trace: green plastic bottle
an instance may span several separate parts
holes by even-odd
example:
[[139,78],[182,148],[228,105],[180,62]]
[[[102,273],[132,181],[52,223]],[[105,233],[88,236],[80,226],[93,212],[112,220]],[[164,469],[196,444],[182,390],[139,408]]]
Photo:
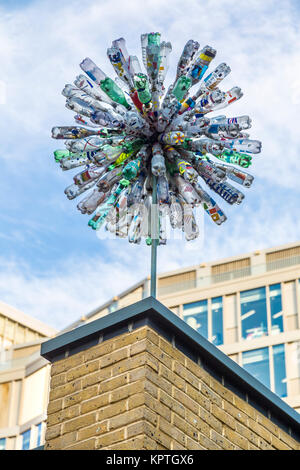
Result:
[[183,101],[189,90],[192,84],[192,82],[191,78],[183,75],[177,81],[174,87],[172,92],[175,97],[176,97],[179,102]]
[[127,102],[124,94],[122,90],[111,78],[107,77],[103,80],[101,80],[100,85],[101,89],[114,101],[122,105],[128,109],[130,111],[131,107],[128,102]]
[[134,84],[137,91],[138,97],[141,103],[146,104],[147,104],[151,101],[152,97],[152,95],[149,88],[149,83],[148,79],[146,75],[142,73],[139,73],[134,76]]

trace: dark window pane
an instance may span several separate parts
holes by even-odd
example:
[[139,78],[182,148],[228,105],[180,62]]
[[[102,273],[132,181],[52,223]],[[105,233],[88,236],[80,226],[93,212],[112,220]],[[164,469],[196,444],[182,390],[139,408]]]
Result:
[[250,351],[244,352],[242,354],[242,363],[244,368],[257,379],[270,389],[270,383],[269,360],[269,355],[268,348],[261,348],[263,349],[258,349]]
[[207,300],[200,301],[184,305],[183,308],[184,319],[189,325],[195,329],[206,338],[208,338],[208,319]]
[[275,387],[275,393],[281,397],[286,397],[287,395],[286,373],[285,358],[285,353],[284,344],[273,346],[273,359],[274,365]]
[[222,297],[212,298],[212,340],[213,344],[218,345],[224,344],[223,343],[223,314],[222,301]]
[[240,293],[241,309],[242,338],[248,340],[255,338],[261,337],[267,335],[267,320],[266,297],[266,292],[265,287],[260,288],[242,292]]
[[41,437],[42,427],[42,423],[39,423],[37,427],[37,446],[38,448],[41,444]]
[[25,431],[22,435],[23,439],[22,444],[22,449],[25,450],[29,450],[30,446],[30,437],[31,431],[29,430],[27,431]]
[[275,334],[283,332],[283,314],[282,309],[281,288],[281,284],[276,284],[269,287],[270,299],[271,321],[271,334]]

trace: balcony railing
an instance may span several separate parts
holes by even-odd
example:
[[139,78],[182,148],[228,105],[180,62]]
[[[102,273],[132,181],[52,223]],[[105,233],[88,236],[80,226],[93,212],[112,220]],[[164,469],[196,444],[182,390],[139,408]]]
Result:
[[267,263],[249,266],[240,269],[229,271],[224,273],[207,276],[201,276],[196,279],[179,282],[175,282],[167,286],[158,287],[158,297],[161,297],[181,291],[190,290],[197,288],[204,288],[214,284],[247,277],[262,274],[267,272],[285,268],[300,264],[300,255],[278,260]]

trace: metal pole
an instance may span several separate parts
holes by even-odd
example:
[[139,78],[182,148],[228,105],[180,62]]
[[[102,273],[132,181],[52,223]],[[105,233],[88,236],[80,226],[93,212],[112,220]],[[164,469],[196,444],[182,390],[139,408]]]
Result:
[[159,237],[158,230],[157,203],[157,177],[153,175],[152,178],[152,196],[151,219],[151,236],[152,240],[151,251],[151,282],[150,295],[155,298],[156,298],[157,273],[157,255],[158,235]]

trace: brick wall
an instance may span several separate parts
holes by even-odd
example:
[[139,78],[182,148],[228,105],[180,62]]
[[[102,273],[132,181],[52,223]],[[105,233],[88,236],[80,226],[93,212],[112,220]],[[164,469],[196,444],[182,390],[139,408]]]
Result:
[[52,365],[45,450],[58,449],[117,449],[121,450],[144,449],[189,449],[247,449],[277,449],[284,450],[300,448],[296,441],[262,414],[222,385],[204,370],[146,325],[138,330],[115,337],[89,349],[57,362]]

